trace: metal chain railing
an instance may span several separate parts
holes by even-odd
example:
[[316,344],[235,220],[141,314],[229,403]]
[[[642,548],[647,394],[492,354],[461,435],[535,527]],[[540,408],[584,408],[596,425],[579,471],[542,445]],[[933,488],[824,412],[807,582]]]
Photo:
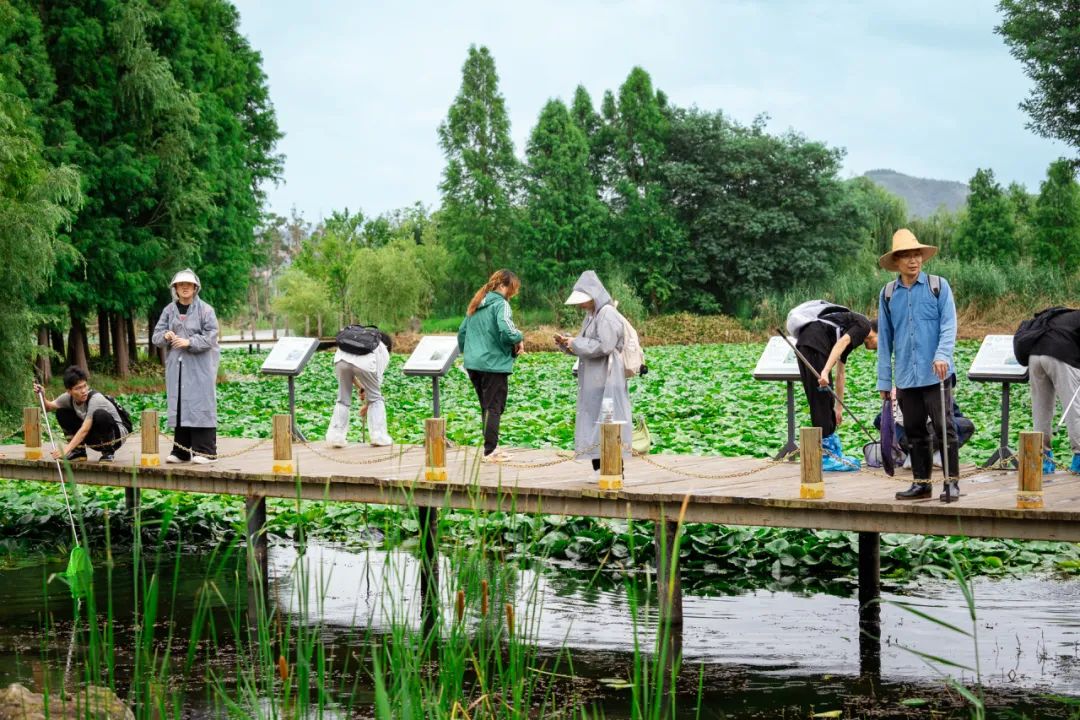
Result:
[[259,439],[249,445],[245,446],[239,450],[224,453],[210,454],[195,450],[175,441],[176,440],[160,430],[158,432],[159,436],[168,440],[172,443],[173,448],[178,448],[192,456],[197,455],[205,457],[211,460],[227,459],[239,456],[255,450],[265,444],[271,442],[272,438],[265,438]]
[[509,461],[501,461],[490,463],[498,466],[516,469],[528,469],[550,467],[568,462],[578,462],[580,458],[599,447],[599,443],[595,443],[590,447],[578,452],[558,451],[560,453],[569,453],[560,455],[555,460],[532,463],[521,463]]
[[[913,481],[910,477],[895,475],[890,477],[883,469],[866,466],[852,462],[845,457],[837,455],[823,446],[822,450],[823,454],[853,469],[858,470],[890,480],[909,483]],[[1009,457],[995,462],[992,466],[974,468],[960,473],[949,479],[962,480],[989,472],[1012,470]]]
[[317,456],[335,463],[352,466],[359,465],[372,465],[400,458],[421,446],[410,446],[392,445],[390,454],[385,456],[361,460],[353,460],[337,457],[329,453],[319,449],[316,445],[306,440],[301,440],[300,444]]

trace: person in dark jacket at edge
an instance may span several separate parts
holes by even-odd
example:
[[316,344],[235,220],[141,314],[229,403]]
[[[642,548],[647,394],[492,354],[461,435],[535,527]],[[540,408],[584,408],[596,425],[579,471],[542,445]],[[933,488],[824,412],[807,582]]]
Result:
[[512,372],[515,359],[523,350],[524,335],[514,324],[509,302],[520,290],[520,281],[516,274],[506,269],[500,269],[491,275],[488,281],[473,296],[458,332],[458,347],[464,358],[464,366],[474,387],[483,414],[484,462],[502,462],[510,459],[509,454],[499,448],[500,425],[507,401],[509,376]]
[[1028,364],[1034,430],[1043,433],[1044,449],[1043,473],[1050,474],[1055,472],[1051,442],[1054,430],[1053,419],[1056,398],[1065,413],[1065,422],[1072,453],[1070,472],[1080,474],[1080,398],[1076,397],[1080,381],[1080,310],[1073,310],[1055,315],[1049,320],[1046,331],[1033,345]]

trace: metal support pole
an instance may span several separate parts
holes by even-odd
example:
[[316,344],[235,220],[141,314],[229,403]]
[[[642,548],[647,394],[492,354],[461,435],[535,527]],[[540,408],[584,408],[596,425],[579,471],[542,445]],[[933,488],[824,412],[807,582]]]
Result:
[[860,672],[864,676],[880,677],[881,668],[880,631],[880,535],[876,532],[858,532],[859,556],[858,585]]
[[437,375],[432,376],[433,397],[433,418],[440,418],[440,401],[439,378]]
[[248,562],[247,567],[248,589],[248,614],[249,624],[253,627],[257,626],[259,616],[268,617],[267,603],[268,597],[268,543],[265,528],[267,519],[266,498],[261,496],[248,496],[245,501],[247,552]]
[[434,507],[418,507],[421,541],[420,593],[421,597],[421,623],[423,635],[423,642],[428,651],[436,650],[439,643],[438,622],[439,612],[439,574],[438,551],[438,533],[439,511]]
[[990,467],[1007,461],[1009,467],[1016,469],[1017,463],[1015,455],[1008,445],[1010,418],[1010,395],[1011,383],[1003,381],[1001,400],[1001,422],[998,448],[982,467]]
[[787,428],[787,442],[773,458],[775,460],[782,460],[788,458],[800,448],[795,439],[795,392],[794,381],[788,380],[786,384]]
[[289,407],[291,422],[291,431],[294,439],[302,442],[306,442],[306,438],[299,429],[296,421],[295,398],[295,377],[289,374],[288,379],[289,403]]

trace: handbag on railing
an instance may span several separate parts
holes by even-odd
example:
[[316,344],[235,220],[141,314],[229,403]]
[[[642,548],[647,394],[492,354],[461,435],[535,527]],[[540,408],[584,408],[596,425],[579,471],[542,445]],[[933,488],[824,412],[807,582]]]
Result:
[[639,414],[634,420],[631,445],[634,452],[642,455],[648,454],[652,446],[652,438],[644,417]]

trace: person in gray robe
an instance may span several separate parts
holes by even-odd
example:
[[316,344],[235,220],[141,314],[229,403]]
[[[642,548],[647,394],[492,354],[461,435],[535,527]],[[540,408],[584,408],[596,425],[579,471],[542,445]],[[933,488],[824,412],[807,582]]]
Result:
[[599,469],[599,422],[605,398],[611,398],[614,421],[624,423],[621,428],[624,457],[629,454],[632,437],[631,405],[620,351],[624,341],[623,324],[609,294],[593,270],[583,272],[564,304],[580,306],[586,312],[580,333],[574,338],[556,334],[555,340],[560,349],[579,358],[575,435],[575,453],[591,459],[595,470]]
[[216,379],[220,358],[218,339],[218,325],[214,309],[199,298],[200,280],[190,268],[177,273],[170,284],[174,301],[163,309],[152,336],[153,345],[165,349],[165,370],[168,411],[168,426],[174,429],[174,444],[165,462],[178,463],[191,461],[201,464],[212,462],[217,453],[216,438],[217,413],[216,400]]

